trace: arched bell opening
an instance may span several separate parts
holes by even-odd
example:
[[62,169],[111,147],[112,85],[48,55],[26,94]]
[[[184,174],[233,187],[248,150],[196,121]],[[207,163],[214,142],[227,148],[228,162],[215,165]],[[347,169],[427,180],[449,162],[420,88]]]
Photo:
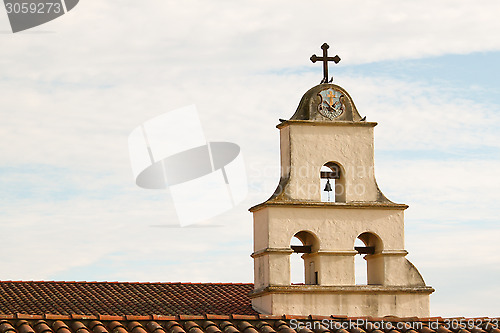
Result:
[[[302,254],[299,252],[294,250],[294,251],[290,256],[290,278],[291,284],[305,284],[305,277],[304,262],[302,258]],[[291,241],[291,248],[293,249],[304,245],[297,237],[293,237]]]
[[[355,263],[355,284],[358,285],[366,285],[368,284],[367,277],[367,263],[363,255],[358,251],[358,255],[355,256],[354,261],[355,259],[354,265]],[[365,244],[358,238],[357,237],[354,244],[354,248],[357,249],[365,246]]]
[[320,171],[320,185],[322,190],[321,199],[322,202],[346,202],[346,187],[344,173],[341,167],[338,163],[334,162],[328,162],[323,165]]
[[384,268],[383,257],[376,255],[381,253],[383,249],[383,243],[379,236],[371,232],[364,232],[357,237],[354,243],[354,250],[358,252],[359,256],[357,254],[355,260],[355,278],[356,284],[379,285],[383,284],[384,276],[385,275]]
[[291,267],[291,280],[292,284],[308,284],[310,285],[319,284],[319,275],[318,270],[319,268],[315,256],[311,255],[319,250],[319,242],[317,237],[312,233],[308,231],[300,231],[294,235],[291,241],[291,248],[293,252],[290,259]]

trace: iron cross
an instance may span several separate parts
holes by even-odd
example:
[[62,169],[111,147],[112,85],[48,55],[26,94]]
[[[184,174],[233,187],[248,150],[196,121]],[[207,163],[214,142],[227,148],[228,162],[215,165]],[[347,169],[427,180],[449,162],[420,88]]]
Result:
[[323,63],[323,72],[324,76],[322,81],[320,82],[323,83],[327,83],[328,81],[328,61],[333,61],[337,64],[341,60],[339,56],[337,55],[334,57],[328,57],[327,51],[329,47],[328,43],[324,43],[321,47],[323,51],[323,56],[321,57],[316,56],[315,54],[311,56],[310,60],[314,63],[317,61],[322,61]]

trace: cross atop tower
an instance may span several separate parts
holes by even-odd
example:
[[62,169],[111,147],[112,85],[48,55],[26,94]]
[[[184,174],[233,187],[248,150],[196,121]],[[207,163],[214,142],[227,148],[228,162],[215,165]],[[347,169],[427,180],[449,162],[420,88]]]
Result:
[[333,61],[337,64],[341,60],[339,56],[337,55],[334,57],[328,57],[327,51],[329,47],[328,43],[324,43],[321,47],[323,51],[323,56],[321,57],[316,56],[315,54],[311,56],[310,60],[314,63],[317,61],[322,61],[323,63],[323,79],[320,83],[327,83],[328,81],[328,61]]

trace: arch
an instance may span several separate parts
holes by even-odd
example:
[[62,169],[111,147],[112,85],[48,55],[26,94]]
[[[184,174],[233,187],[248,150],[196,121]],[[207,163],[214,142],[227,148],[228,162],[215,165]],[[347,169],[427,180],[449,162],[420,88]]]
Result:
[[[356,286],[357,285],[366,285],[368,284],[367,279],[367,262],[364,257],[363,255],[362,255],[358,252],[359,255],[355,255],[354,260],[354,268],[355,272],[354,277]],[[362,247],[367,246],[358,238],[356,238],[354,244],[354,249],[364,246]]]
[[[301,252],[293,251],[295,252],[291,253],[289,258],[290,264],[290,281],[292,285],[301,284],[305,284],[305,267]],[[291,238],[290,246],[292,249],[297,246],[303,246],[303,243],[295,236]]]
[[[317,258],[314,254],[318,252],[320,245],[318,237],[313,233],[309,231],[305,230],[300,231],[295,233],[292,238],[290,244],[291,249],[294,251],[291,256],[303,254],[299,257],[301,257],[303,261],[303,273],[304,277],[303,282],[305,284],[319,284],[319,266],[317,262]],[[293,244],[293,239],[297,239],[302,245]],[[291,279],[294,274],[291,269]]]
[[295,233],[293,237],[295,237],[300,240],[304,247],[305,246],[311,246],[311,252],[317,252],[319,249],[319,240],[318,238],[313,232],[305,230],[302,230],[296,233]]
[[[333,161],[329,161],[322,166],[320,170],[320,186],[323,191],[321,197],[321,201],[326,202],[332,201],[335,202],[346,202],[346,190],[345,171],[341,164]],[[334,192],[332,198],[330,192]]]
[[[369,231],[365,231],[357,236],[353,243],[354,248],[360,255],[364,255],[363,258],[366,262],[366,284],[371,285],[379,285],[383,284],[385,273],[383,258],[380,254],[383,250],[383,241],[376,233]],[[357,240],[361,241],[365,246],[357,246],[356,241]],[[357,261],[355,267],[359,269],[361,265]],[[360,277],[364,275],[359,273],[354,276]]]
[[383,249],[383,243],[381,238],[375,233],[371,231],[365,231],[357,236],[364,244],[366,247],[373,248],[373,253],[369,253],[369,254],[373,254],[380,253]]

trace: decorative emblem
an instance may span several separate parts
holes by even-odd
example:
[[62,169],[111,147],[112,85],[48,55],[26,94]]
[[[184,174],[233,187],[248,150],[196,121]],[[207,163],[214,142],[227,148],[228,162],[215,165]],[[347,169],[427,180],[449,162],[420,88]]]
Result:
[[320,98],[320,102],[318,106],[318,112],[331,120],[333,120],[344,112],[344,106],[341,99],[345,96],[341,92],[330,89],[326,89],[317,94]]

